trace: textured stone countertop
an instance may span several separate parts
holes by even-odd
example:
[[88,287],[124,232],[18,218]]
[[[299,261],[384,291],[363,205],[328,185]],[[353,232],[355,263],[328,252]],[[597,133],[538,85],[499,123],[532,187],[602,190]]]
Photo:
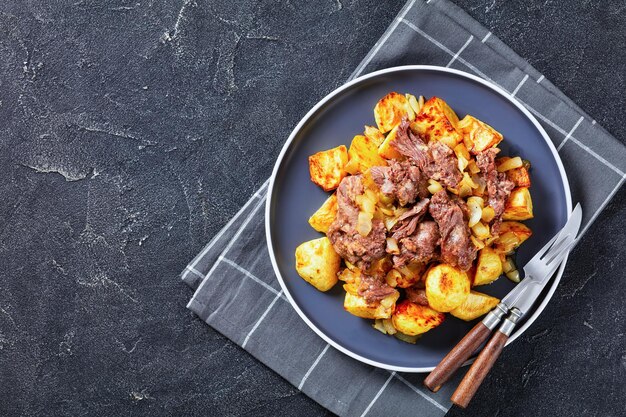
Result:
[[[179,272],[268,176],[283,140],[309,107],[342,83],[395,16],[404,1],[356,0],[297,1],[153,0],[108,0],[32,1],[4,0],[0,8],[0,415],[188,415],[321,416],[329,413],[194,316],[184,307],[192,292],[179,279]],[[562,284],[541,317],[502,357],[468,411],[452,410],[452,416],[626,416],[626,310],[624,306],[626,278],[626,196],[620,191],[571,257]],[[529,61],[620,140],[625,141],[626,7],[620,2],[458,0],[458,4]]]

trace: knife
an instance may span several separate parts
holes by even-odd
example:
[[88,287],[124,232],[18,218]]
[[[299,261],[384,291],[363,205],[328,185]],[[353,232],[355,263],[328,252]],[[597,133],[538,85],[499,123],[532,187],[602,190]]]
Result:
[[459,342],[424,380],[424,385],[435,393],[484,342],[506,314],[508,315],[494,335],[480,353],[450,399],[453,403],[463,408],[467,406],[498,357],[517,323],[528,313],[555,271],[576,243],[582,219],[582,210],[579,203],[572,212],[566,224],[524,267],[524,279],[502,299],[500,303]]

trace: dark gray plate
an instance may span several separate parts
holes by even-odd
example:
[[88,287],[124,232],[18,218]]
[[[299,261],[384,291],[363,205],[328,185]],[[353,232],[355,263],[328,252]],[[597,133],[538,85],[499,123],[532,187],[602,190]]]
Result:
[[[300,243],[322,236],[308,225],[307,219],[329,196],[309,180],[308,155],[343,144],[348,147],[353,136],[362,132],[364,124],[374,125],[373,109],[378,100],[391,91],[441,97],[462,117],[469,113],[491,125],[506,137],[501,146],[503,155],[519,155],[531,161],[532,194],[535,218],[527,222],[535,234],[520,248],[517,258],[518,265],[524,265],[565,223],[571,208],[571,200],[567,179],[557,152],[544,131],[528,111],[506,92],[472,75],[448,68],[425,66],[406,66],[387,69],[366,75],[343,86],[327,96],[306,115],[291,134],[276,163],[269,190],[266,212],[267,240],[275,271],[282,287],[297,312],[315,332],[336,348],[357,359],[375,366],[406,372],[425,372],[431,370],[474,324],[464,322],[448,315],[442,325],[424,335],[415,345],[407,344],[374,330],[371,321],[352,316],[343,309],[344,292],[340,284],[327,293],[320,292],[299,277],[294,268],[294,251]],[[544,308],[561,277],[564,263],[527,319],[510,338],[509,343],[525,330]],[[505,277],[490,285],[477,288],[481,291],[502,298],[514,285]]]

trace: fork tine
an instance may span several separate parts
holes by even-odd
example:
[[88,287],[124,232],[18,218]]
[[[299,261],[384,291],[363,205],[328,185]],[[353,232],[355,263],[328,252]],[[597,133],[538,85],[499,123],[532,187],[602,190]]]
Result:
[[557,234],[546,244],[540,249],[537,253],[528,263],[529,264],[539,260],[543,255],[548,252],[551,247],[558,238],[560,234]]
[[533,265],[540,262],[554,249],[558,251],[563,243],[572,234],[576,235],[579,230],[582,217],[582,210],[580,204],[577,204],[563,229],[556,235],[543,247],[537,253],[527,264],[527,266]]
[[548,259],[546,262],[546,258],[552,257],[553,258],[555,254],[556,254],[560,253],[561,249],[565,246],[569,245],[571,234],[568,234],[564,236],[559,236],[560,238],[558,242],[555,243],[545,255],[542,259],[543,260],[547,263],[551,262]]
[[529,261],[523,269],[526,275],[531,275],[540,281],[547,280],[558,267],[560,263],[565,257],[577,241],[576,237],[578,233],[582,219],[582,211],[579,204],[577,205],[570,216],[569,220],[561,231],[534,257]]
[[562,260],[568,255],[570,250],[578,241],[574,240],[563,250],[557,255],[551,258],[549,262],[541,266],[542,271],[545,275],[544,279],[540,279],[540,281],[547,281],[557,269],[560,265]]
[[551,259],[546,262],[546,265],[550,265],[552,263],[559,263],[565,255],[566,254],[578,243],[578,239],[572,239],[567,245],[551,257]]

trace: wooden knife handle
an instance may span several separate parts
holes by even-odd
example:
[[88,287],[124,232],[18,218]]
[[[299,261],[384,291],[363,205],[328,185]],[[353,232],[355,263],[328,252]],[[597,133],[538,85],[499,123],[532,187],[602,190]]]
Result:
[[452,402],[459,407],[466,408],[499,356],[507,341],[509,336],[498,330],[478,356],[461,382],[454,393],[451,398]]
[[470,332],[466,334],[460,342],[448,353],[431,373],[424,379],[424,385],[433,392],[437,392],[440,388],[468,359],[488,337],[492,330],[487,327],[483,322],[478,322]]

